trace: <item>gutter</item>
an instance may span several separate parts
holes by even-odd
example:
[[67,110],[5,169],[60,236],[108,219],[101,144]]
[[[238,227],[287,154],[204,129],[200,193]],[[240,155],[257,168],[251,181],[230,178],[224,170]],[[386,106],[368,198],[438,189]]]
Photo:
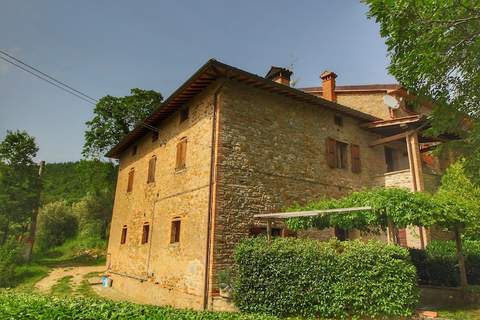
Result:
[[216,209],[214,211],[214,204],[216,197],[216,176],[216,163],[218,151],[217,126],[219,127],[218,115],[219,111],[219,94],[227,79],[224,79],[214,92],[212,125],[211,154],[211,166],[210,170],[208,214],[207,223],[207,240],[206,247],[205,272],[203,302],[203,309],[206,310],[208,309],[210,273],[210,260],[212,244],[212,223]]

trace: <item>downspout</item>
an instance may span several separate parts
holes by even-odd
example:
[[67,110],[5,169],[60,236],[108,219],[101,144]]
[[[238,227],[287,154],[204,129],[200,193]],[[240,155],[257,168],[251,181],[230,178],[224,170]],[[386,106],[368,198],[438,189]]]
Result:
[[226,81],[225,79],[217,88],[214,93],[213,106],[211,148],[211,163],[209,183],[209,198],[208,207],[207,230],[206,255],[205,260],[204,296],[203,297],[203,309],[206,310],[208,309],[210,275],[210,259],[212,243],[212,224],[214,213],[214,202],[216,198],[214,187],[216,184],[216,159],[218,143],[217,136],[217,121],[219,110],[219,93]]

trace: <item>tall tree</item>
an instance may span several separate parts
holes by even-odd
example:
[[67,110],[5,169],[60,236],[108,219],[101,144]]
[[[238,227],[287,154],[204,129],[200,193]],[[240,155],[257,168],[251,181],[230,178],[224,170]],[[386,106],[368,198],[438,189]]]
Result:
[[[381,35],[386,39],[386,43],[391,60],[389,70],[399,81],[404,86],[417,96],[432,100],[435,105],[432,117],[433,126],[431,133],[451,132],[460,135],[464,140],[450,145],[468,155],[467,169],[480,181],[479,169],[480,165],[480,54],[480,2],[476,0],[420,0],[416,1],[406,0],[363,0],[369,7],[368,15],[379,23]],[[469,120],[465,121],[467,115]]]
[[82,153],[85,157],[94,158],[100,158],[114,146],[141,121],[151,114],[154,109],[158,107],[163,99],[162,95],[158,92],[151,90],[144,90],[136,88],[131,89],[131,95],[122,97],[115,97],[108,95],[100,99],[95,107],[93,119],[86,122],[87,128],[85,135],[85,140]]
[[29,238],[30,242],[28,246],[31,249],[34,237],[37,212],[40,197],[41,183],[38,173],[38,167],[34,161],[38,148],[33,137],[29,136],[25,131],[7,131],[6,137],[0,144],[0,214],[3,218],[2,242],[7,239],[12,226],[17,225],[23,226],[24,232],[26,226],[30,223]]

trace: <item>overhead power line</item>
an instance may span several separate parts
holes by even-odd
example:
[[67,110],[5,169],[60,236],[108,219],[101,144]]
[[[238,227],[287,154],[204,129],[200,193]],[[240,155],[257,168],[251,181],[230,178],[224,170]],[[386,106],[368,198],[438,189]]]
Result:
[[92,101],[87,99],[82,96],[71,91],[59,85],[54,82],[44,78],[34,73],[18,64],[15,63],[1,56],[0,55],[0,59],[1,59],[25,71],[42,80],[47,82],[56,87],[77,97],[91,104],[96,104]]
[[[5,58],[0,56],[1,59],[5,61],[31,74],[42,80],[43,80],[63,90],[73,94],[78,97],[81,96],[85,99],[89,99],[96,103],[98,100],[88,95],[57,79],[47,74],[19,59],[9,54],[2,50],[0,50],[0,54],[2,54],[7,57],[19,63],[19,64],[13,62]],[[31,70],[36,71],[32,72]],[[29,70],[25,70],[28,68]],[[43,78],[46,77],[47,79]]]
[[[49,75],[13,56],[9,54],[2,50],[0,50],[0,53],[9,58],[9,59],[4,57],[0,55],[0,58],[8,63],[13,65],[26,72],[50,84],[91,104],[95,105],[98,101],[98,100],[88,95],[57,79]],[[159,129],[143,122],[139,124],[150,130],[158,132]],[[15,62],[8,59],[14,60]]]

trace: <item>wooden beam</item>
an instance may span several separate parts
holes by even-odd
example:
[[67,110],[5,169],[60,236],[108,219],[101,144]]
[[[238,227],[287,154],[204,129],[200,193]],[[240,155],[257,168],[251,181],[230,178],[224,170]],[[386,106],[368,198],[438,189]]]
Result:
[[369,144],[370,147],[373,147],[379,145],[384,144],[395,141],[399,140],[406,137],[413,132],[415,131],[413,130],[409,130],[411,131],[408,131],[397,134],[387,137],[378,139]]
[[272,218],[284,219],[296,217],[302,217],[317,216],[322,215],[328,213],[344,213],[348,212],[361,211],[372,210],[372,207],[368,206],[363,207],[343,208],[309,211],[285,212],[265,214],[258,214],[254,215],[254,218],[259,218],[274,219]]

